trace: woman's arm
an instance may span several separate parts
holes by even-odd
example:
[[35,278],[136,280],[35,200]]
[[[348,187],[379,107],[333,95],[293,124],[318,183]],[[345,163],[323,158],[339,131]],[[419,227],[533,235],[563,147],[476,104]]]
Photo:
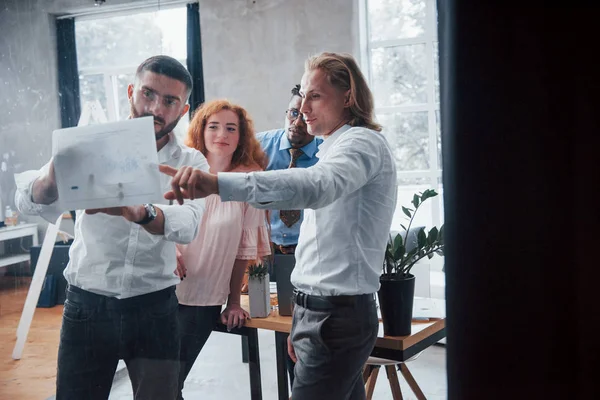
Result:
[[241,328],[244,324],[246,319],[249,318],[249,314],[242,308],[240,302],[241,290],[243,279],[246,269],[250,261],[235,259],[234,266],[230,282],[230,293],[228,299],[226,308],[221,315],[221,322],[227,326],[228,331],[235,327]]
[[245,260],[235,259],[234,266],[230,282],[230,292],[227,303],[228,306],[232,305],[236,305],[240,306],[240,297],[243,280],[246,270],[251,261]]

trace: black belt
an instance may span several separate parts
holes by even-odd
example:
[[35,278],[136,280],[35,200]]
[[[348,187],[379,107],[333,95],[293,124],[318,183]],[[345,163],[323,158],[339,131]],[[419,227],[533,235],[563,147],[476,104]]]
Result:
[[296,244],[290,245],[281,245],[273,243],[273,246],[277,254],[277,252],[278,252],[282,254],[292,254],[294,253],[297,246]]
[[293,293],[293,299],[294,303],[310,310],[329,310],[342,307],[351,307],[356,305],[362,300],[374,300],[374,295],[372,294],[351,295],[331,296],[323,296],[309,295],[295,289]]
[[94,293],[69,284],[67,290],[67,299],[72,301],[87,304],[91,306],[97,306],[104,303],[109,308],[124,308],[146,306],[168,300],[175,292],[175,285],[158,291],[123,299],[118,299],[115,297],[110,297]]

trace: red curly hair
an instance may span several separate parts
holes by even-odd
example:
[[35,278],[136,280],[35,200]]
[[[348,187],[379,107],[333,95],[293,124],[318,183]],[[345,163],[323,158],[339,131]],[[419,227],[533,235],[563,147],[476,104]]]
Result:
[[213,115],[223,110],[229,110],[233,112],[238,116],[239,122],[239,142],[238,147],[233,154],[231,162],[231,171],[241,165],[249,167],[259,166],[263,171],[268,163],[267,157],[256,138],[252,119],[244,108],[225,99],[220,99],[207,102],[201,105],[195,112],[189,126],[185,144],[198,150],[207,156],[207,151],[204,136],[204,132],[209,118]]

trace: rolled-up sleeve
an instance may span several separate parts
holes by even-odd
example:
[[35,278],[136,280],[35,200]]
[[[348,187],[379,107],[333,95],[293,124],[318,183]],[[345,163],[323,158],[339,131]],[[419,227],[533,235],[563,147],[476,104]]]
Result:
[[202,217],[205,209],[205,203],[204,199],[197,199],[199,200],[187,201],[182,205],[156,205],[163,211],[165,220],[164,225],[164,236],[166,240],[181,244],[189,244],[195,237]]
[[23,214],[40,216],[53,224],[57,219],[65,210],[60,209],[57,201],[49,205],[45,205],[34,203],[32,199],[33,185],[36,180],[47,173],[49,169],[49,163],[39,170],[33,170],[27,171],[14,175],[16,185],[17,189],[15,195],[15,203],[17,210]]
[[[164,239],[180,244],[189,244],[196,237],[205,209],[205,199],[197,199],[192,201],[186,200],[183,205],[173,204],[175,205],[156,205],[163,211],[165,220],[164,225]],[[182,165],[188,165],[206,172],[210,169],[205,157],[199,151],[194,151],[186,155],[189,157],[176,164],[166,163],[179,169]]]

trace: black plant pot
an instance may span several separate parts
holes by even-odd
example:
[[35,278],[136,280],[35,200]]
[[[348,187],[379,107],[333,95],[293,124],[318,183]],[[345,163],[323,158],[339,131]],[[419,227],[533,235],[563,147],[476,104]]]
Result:
[[411,324],[414,298],[415,278],[412,274],[405,279],[396,279],[385,274],[380,277],[381,286],[378,294],[385,336],[406,336],[411,334]]

